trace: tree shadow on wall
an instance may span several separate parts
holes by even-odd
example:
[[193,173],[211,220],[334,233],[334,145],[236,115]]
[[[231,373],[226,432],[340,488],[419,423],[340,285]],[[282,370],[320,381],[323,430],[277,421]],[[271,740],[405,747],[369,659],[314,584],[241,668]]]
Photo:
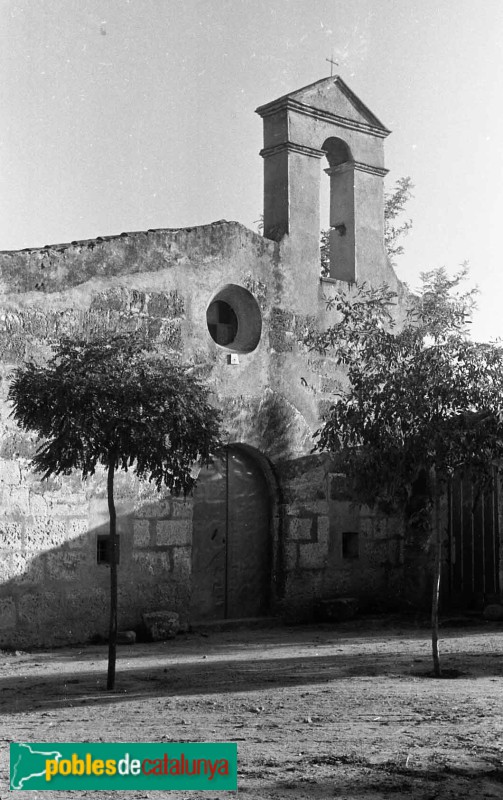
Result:
[[[35,516],[22,519],[21,515],[0,522],[0,539],[3,545],[0,558],[0,573],[6,577],[0,585],[0,648],[51,647],[102,639],[108,635],[110,592],[110,576],[108,543],[109,525],[106,497],[98,496],[91,499],[92,510],[84,516],[74,504],[69,516]],[[189,531],[191,524],[191,505],[167,494],[154,500],[149,496],[145,502],[118,498],[119,572],[118,609],[120,630],[138,629],[143,612],[162,609],[177,611],[187,607],[189,592]],[[88,528],[89,518],[96,524]]]

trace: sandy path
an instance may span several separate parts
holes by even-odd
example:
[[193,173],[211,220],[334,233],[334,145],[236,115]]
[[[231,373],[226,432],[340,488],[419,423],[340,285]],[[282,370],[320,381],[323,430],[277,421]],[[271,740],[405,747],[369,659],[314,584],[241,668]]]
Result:
[[[385,625],[381,619],[344,625],[272,629],[184,635],[166,643],[120,647],[116,693],[105,692],[106,648],[98,646],[2,655],[0,670],[0,725],[2,745],[0,768],[0,798],[61,800],[62,792],[20,792],[8,795],[8,741],[237,741],[239,750],[239,793],[252,800],[263,798],[342,798],[364,800],[387,798],[472,798],[503,798],[503,627],[492,624],[443,630],[441,648],[445,667],[463,672],[457,678],[431,680],[428,630]],[[232,797],[232,793],[127,792],[127,798],[200,798]],[[117,792],[69,792],[73,796],[120,800]]]

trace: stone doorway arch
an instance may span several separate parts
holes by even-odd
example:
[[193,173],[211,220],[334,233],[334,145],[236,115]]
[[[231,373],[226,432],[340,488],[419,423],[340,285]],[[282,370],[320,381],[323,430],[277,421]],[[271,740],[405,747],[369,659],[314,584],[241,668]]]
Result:
[[195,621],[257,617],[266,615],[271,607],[272,539],[271,535],[272,501],[268,480],[258,460],[247,446],[232,445],[227,447],[211,466],[201,471],[194,495],[191,604],[190,620]]

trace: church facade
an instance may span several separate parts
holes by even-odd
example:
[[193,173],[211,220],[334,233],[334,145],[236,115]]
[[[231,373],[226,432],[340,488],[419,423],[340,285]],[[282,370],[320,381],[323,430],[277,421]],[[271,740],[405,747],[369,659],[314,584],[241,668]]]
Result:
[[[305,331],[328,324],[326,299],[357,281],[389,284],[397,293],[399,310],[407,295],[386,259],[383,215],[384,141],[389,132],[338,76],[319,81],[257,109],[264,123],[264,236],[233,222],[222,221],[194,228],[152,230],[0,254],[1,290],[0,571],[0,644],[54,644],[85,640],[107,632],[108,594],[106,480],[98,475],[84,483],[78,475],[41,482],[28,466],[37,442],[15,426],[6,400],[11,370],[27,358],[46,360],[58,338],[143,330],[168,356],[192,366],[207,383],[223,415],[227,447],[211,468],[201,471],[193,497],[177,499],[123,473],[116,479],[119,542],[119,625],[122,630],[138,627],[143,612],[162,610],[179,612],[182,622],[279,615],[289,619],[310,619],[322,599],[351,596],[371,611],[388,605],[400,595],[404,578],[404,539],[399,520],[376,516],[369,508],[348,502],[342,476],[334,472],[328,455],[312,454],[314,432],[344,378],[327,357],[312,353],[301,343]],[[330,177],[330,276],[320,277],[320,175],[323,167]]]

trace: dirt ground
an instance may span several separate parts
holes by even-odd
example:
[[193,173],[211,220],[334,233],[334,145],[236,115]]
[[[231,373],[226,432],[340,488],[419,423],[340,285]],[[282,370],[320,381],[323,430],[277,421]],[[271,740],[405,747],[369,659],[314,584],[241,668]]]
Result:
[[[452,799],[503,798],[503,625],[481,622],[476,626],[442,628],[442,665],[453,673],[441,680],[431,678],[429,630],[390,620],[370,619],[345,624],[184,634],[166,643],[120,646],[116,692],[105,691],[106,646],[90,646],[45,651],[0,654],[0,799],[8,798],[8,742],[13,741],[132,741],[155,742],[184,741],[234,741],[238,742],[239,794],[251,800],[265,798],[370,800],[375,798]],[[235,792],[130,792],[128,798],[210,799],[235,796]],[[19,791],[11,797],[61,800],[63,792]],[[81,792],[68,795],[118,800],[120,792]]]

